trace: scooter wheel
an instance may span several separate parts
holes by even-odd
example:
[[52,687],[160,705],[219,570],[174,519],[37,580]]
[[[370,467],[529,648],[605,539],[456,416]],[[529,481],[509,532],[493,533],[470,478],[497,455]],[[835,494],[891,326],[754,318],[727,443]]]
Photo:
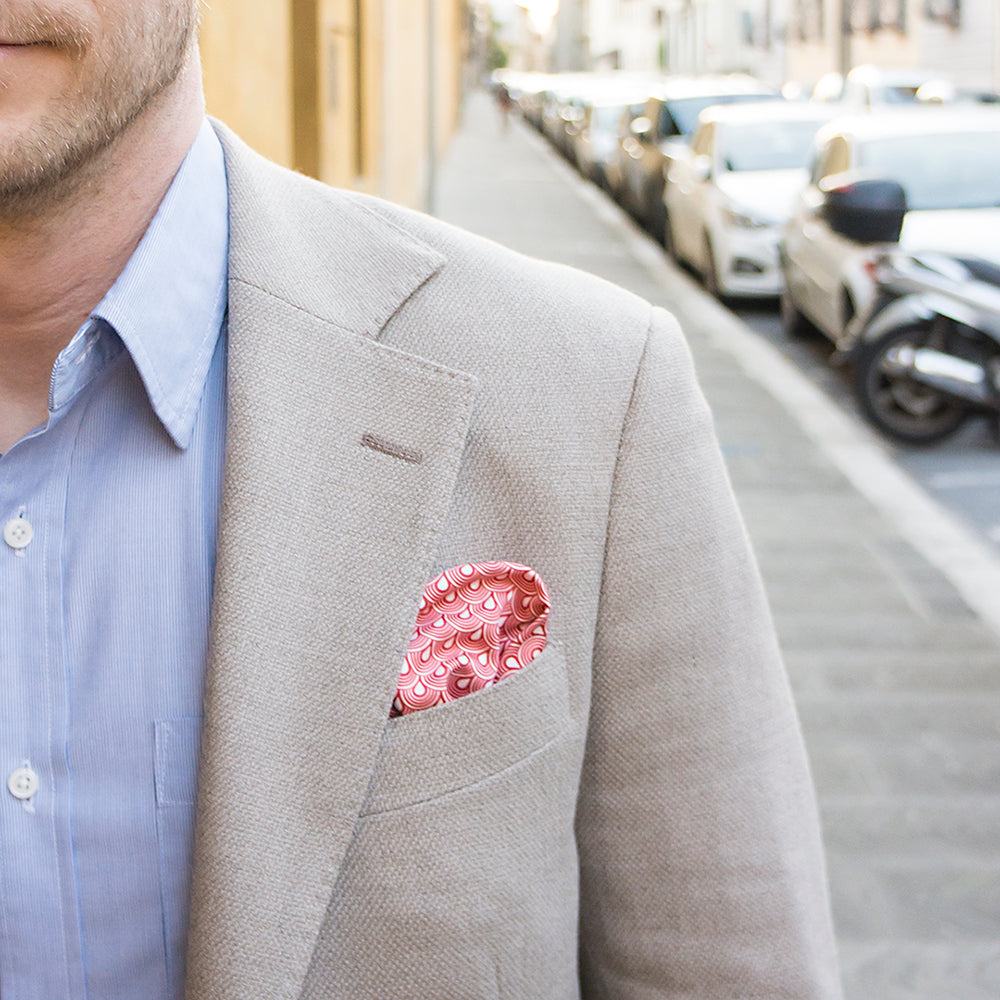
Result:
[[960,428],[969,414],[967,406],[934,388],[914,379],[900,357],[907,347],[916,348],[925,345],[929,336],[928,330],[917,325],[891,331],[866,346],[859,355],[854,374],[854,385],[857,399],[862,412],[878,429],[894,440],[913,445],[930,445],[950,436]]

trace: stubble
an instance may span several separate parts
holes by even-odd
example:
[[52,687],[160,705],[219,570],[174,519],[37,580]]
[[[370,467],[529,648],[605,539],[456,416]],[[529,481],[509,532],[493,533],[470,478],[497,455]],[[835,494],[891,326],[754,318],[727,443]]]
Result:
[[76,194],[89,181],[99,163],[164,90],[175,81],[185,65],[197,36],[197,0],[145,0],[131,5],[131,11],[108,36],[97,40],[86,25],[72,22],[34,5],[0,3],[0,30],[4,37],[34,41],[60,49],[75,69],[73,85],[53,103],[54,107],[14,137],[0,139],[0,217],[9,222],[40,217]]

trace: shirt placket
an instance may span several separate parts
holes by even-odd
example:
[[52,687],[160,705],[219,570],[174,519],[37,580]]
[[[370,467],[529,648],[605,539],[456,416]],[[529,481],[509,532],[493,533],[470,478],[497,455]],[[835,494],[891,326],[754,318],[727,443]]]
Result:
[[54,996],[83,997],[83,969],[72,848],[72,789],[67,765],[68,693],[62,570],[63,518],[75,420],[71,419],[20,443],[0,460],[0,518],[3,522],[3,542],[0,546],[0,586],[8,625],[0,630],[0,664],[4,681],[0,695],[0,765],[4,786],[0,787],[0,936],[0,992],[5,1000],[40,1000]]

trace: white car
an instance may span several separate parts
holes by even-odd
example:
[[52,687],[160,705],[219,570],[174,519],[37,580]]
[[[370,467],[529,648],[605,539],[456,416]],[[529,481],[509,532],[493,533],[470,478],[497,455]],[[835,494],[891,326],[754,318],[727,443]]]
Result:
[[778,257],[778,242],[782,227],[790,215],[795,197],[808,178],[808,163],[816,131],[833,116],[827,107],[802,103],[770,102],[709,108],[701,114],[690,148],[678,154],[670,167],[664,197],[666,216],[664,238],[668,251],[700,272],[709,291],[720,296],[777,296],[783,287]]
[[872,268],[876,259],[893,245],[846,233],[831,211],[831,202],[860,178],[894,180],[903,187],[906,208],[898,241],[905,252],[938,251],[958,257],[973,256],[996,261],[1000,255],[1000,108],[951,107],[876,112],[836,119],[819,131],[809,183],[803,188],[782,237],[781,254],[785,285],[781,303],[783,324],[790,335],[799,335],[813,326],[842,347],[851,335],[851,321],[869,308],[874,294]]

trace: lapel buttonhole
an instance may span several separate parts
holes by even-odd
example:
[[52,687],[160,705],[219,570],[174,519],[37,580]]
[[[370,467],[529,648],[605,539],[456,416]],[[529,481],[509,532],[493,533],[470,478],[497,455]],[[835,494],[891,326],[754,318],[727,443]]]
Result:
[[361,445],[381,453],[415,464],[423,463],[424,457],[422,451],[397,443],[371,433],[364,433],[361,439]]

